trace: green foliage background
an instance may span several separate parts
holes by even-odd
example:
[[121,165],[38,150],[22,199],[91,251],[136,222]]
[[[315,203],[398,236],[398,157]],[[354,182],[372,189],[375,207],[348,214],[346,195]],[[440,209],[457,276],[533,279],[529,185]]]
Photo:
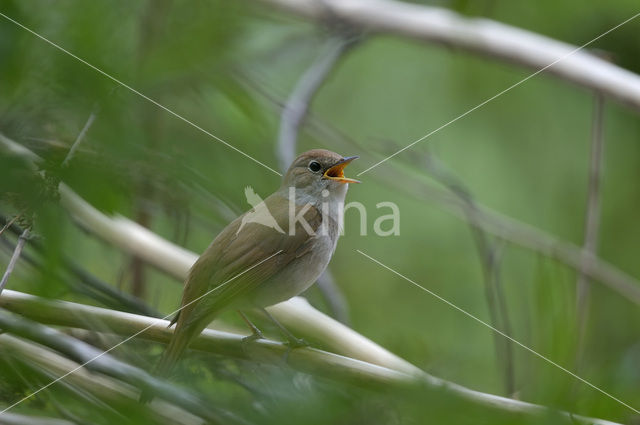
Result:
[[[478,202],[577,244],[582,245],[594,93],[541,74],[394,158],[362,176],[363,184],[352,187],[347,198],[364,203],[368,210],[368,236],[358,235],[359,218],[355,210],[347,211],[345,231],[330,267],[348,303],[352,328],[432,374],[484,392],[504,395],[503,364],[497,357],[491,331],[356,253],[358,248],[488,322],[480,261],[467,224],[440,208],[420,187],[434,184],[423,164],[428,155],[436,155],[464,182]],[[154,232],[200,253],[234,215],[247,209],[242,190],[249,185],[264,197],[278,187],[281,178],[3,18],[0,22],[0,131],[49,159],[50,175],[61,178],[97,208],[145,222]],[[248,1],[35,1],[2,1],[0,11],[271,167],[278,168],[275,147],[281,105],[323,46],[329,31]],[[362,158],[349,168],[357,173],[521,79],[531,71],[440,46],[426,45],[388,36],[366,38],[345,56],[313,102],[310,123],[300,134],[298,152],[319,146]],[[215,403],[259,423],[497,423],[506,419],[458,405],[439,394],[359,391],[275,368],[231,364],[194,353],[175,382],[208,394]],[[21,164],[4,158],[0,167],[1,191],[3,216],[16,213],[16,196],[36,211],[35,229],[45,249],[43,270],[19,266],[8,288],[50,297],[99,304],[62,279],[52,279],[63,255],[123,291],[131,291],[131,258],[80,231],[54,200],[40,202],[37,183],[27,180]],[[573,371],[576,364],[575,271],[535,253],[507,244],[502,251],[500,270],[515,338]],[[633,276],[640,277],[639,240],[640,123],[637,113],[611,101],[606,101],[600,256]],[[581,376],[634,406],[640,406],[640,317],[638,306],[594,281]],[[484,0],[433,2],[471,16],[484,16],[580,46],[638,11],[636,1],[582,2]],[[517,397],[524,400],[623,422],[631,421],[631,411],[516,346],[515,357]],[[592,47],[609,53],[617,64],[640,73],[639,21],[634,21],[597,41]],[[15,411],[59,416],[51,401],[58,396],[72,413],[98,423],[110,422],[109,414],[97,415],[60,388],[52,388],[49,395],[16,407]],[[145,268],[146,301],[164,313],[177,308],[181,286],[155,270]],[[401,236],[380,237],[373,234],[373,220],[387,211],[375,207],[381,201],[394,201],[401,209]],[[152,363],[161,349],[134,342],[116,353],[141,366]],[[94,110],[97,118],[68,169],[61,171],[57,166]],[[8,382],[0,396],[3,405],[16,400],[15,392],[26,391],[15,365],[3,364]],[[249,394],[214,372],[227,366],[259,390]],[[306,294],[316,307],[328,311],[317,288]],[[346,136],[331,138],[314,129],[334,130]]]

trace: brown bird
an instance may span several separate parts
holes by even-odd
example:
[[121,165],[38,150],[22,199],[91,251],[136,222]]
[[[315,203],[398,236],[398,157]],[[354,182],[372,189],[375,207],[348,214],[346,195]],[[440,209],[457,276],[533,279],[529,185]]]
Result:
[[[327,266],[333,254],[343,222],[343,210],[348,183],[360,183],[344,176],[344,168],[357,157],[344,157],[331,151],[318,149],[306,152],[297,157],[288,170],[280,188],[261,203],[233,221],[221,232],[193,265],[186,281],[179,313],[171,322],[176,324],[176,330],[157,367],[158,375],[168,374],[192,340],[223,310],[237,309],[253,330],[252,338],[262,338],[261,333],[241,312],[247,309],[260,309],[286,300],[301,293],[314,283]],[[288,333],[293,344],[298,341]]]

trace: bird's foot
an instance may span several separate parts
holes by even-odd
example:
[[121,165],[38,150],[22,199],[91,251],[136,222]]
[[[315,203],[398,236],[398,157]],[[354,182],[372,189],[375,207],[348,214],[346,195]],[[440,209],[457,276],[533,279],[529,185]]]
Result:
[[264,339],[265,339],[264,335],[262,333],[258,328],[252,330],[253,332],[252,334],[241,339],[243,344],[247,344],[257,340]]
[[263,313],[280,329],[287,342],[283,343],[289,348],[288,352],[292,349],[309,346],[310,344],[304,340],[295,336],[264,308],[262,308]]
[[251,348],[250,344],[258,340],[265,339],[264,335],[262,333],[258,328],[252,330],[252,334],[242,338],[241,341],[241,348],[244,354],[249,354]]
[[298,338],[290,334],[287,337],[287,341],[283,343],[287,348],[283,358],[284,362],[288,363],[290,353],[295,349],[302,348],[310,346],[310,344],[306,341],[304,339]]
[[283,343],[290,349],[294,349],[299,348],[311,346],[308,342],[301,338],[294,337],[293,335],[288,335],[287,342]]

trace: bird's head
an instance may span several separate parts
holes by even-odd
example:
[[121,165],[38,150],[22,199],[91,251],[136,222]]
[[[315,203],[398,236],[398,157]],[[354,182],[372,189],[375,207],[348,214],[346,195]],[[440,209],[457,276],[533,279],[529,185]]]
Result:
[[319,196],[323,190],[328,190],[330,194],[337,193],[346,193],[347,184],[352,183],[361,183],[357,180],[345,177],[344,173],[344,169],[349,163],[358,158],[357,156],[344,157],[334,152],[322,149],[315,149],[300,154],[293,162],[289,168],[284,178],[283,184],[283,188],[295,187],[297,191],[301,191],[305,194],[311,196]]

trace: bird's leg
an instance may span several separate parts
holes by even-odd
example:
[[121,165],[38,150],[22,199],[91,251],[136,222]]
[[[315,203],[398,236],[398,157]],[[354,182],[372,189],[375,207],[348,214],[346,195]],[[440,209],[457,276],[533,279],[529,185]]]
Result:
[[263,312],[281,331],[284,335],[287,340],[287,345],[291,348],[305,347],[311,345],[303,339],[296,337],[285,327],[274,317],[264,308],[260,308]]
[[243,338],[243,342],[249,342],[260,339],[264,339],[264,335],[262,333],[249,319],[242,311],[238,310],[237,311],[242,318],[251,330],[253,334]]

